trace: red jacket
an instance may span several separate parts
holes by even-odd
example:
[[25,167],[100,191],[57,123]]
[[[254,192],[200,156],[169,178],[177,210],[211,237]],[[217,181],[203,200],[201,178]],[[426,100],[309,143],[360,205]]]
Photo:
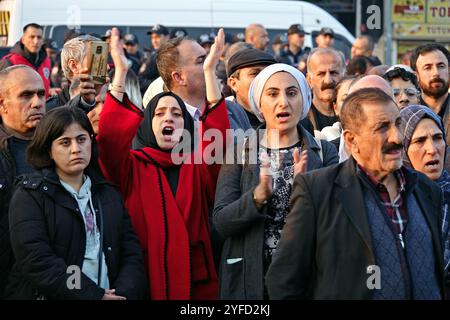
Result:
[[2,60],[9,60],[12,65],[25,65],[30,67],[37,71],[41,77],[46,91],[46,99],[49,95],[50,83],[51,63],[50,59],[46,55],[45,50],[41,49],[39,53],[43,57],[37,62],[37,66],[30,62],[26,57],[26,53],[23,48],[23,46],[19,41],[13,48],[10,53],[4,56]]
[[[218,286],[210,239],[208,210],[213,206],[217,178],[220,168],[219,164],[208,165],[204,162],[200,164],[183,164],[180,169],[178,189],[174,198],[167,180],[162,170],[167,164],[166,158],[168,154],[151,148],[142,148],[147,155],[140,151],[130,149],[132,141],[142,120],[141,112],[125,97],[123,103],[119,102],[108,93],[99,125],[99,156],[106,175],[111,181],[118,185],[123,196],[133,224],[144,252],[151,295],[151,299],[174,299],[178,300],[195,299],[216,299]],[[200,123],[199,129],[201,134],[210,128],[218,129],[222,134],[222,146],[225,146],[225,132],[229,125],[225,103],[223,99],[220,104],[213,108]]]

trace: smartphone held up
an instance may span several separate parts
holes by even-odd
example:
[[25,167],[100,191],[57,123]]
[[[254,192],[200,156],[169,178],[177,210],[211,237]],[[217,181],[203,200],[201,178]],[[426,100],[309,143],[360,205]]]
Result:
[[87,45],[87,62],[89,73],[92,77],[95,84],[102,84],[106,83],[107,71],[107,63],[109,51],[109,48],[107,43],[103,41],[89,41]]

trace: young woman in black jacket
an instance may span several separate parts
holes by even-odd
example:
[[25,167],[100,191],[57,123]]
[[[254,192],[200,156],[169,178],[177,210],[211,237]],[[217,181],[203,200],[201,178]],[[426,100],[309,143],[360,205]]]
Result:
[[141,299],[146,297],[148,289],[141,249],[137,238],[131,226],[129,217],[119,193],[102,178],[94,152],[93,128],[84,112],[77,108],[60,107],[49,112],[43,117],[27,152],[28,161],[38,171],[22,178],[12,199],[9,213],[11,241],[16,261],[9,279],[6,298],[15,299],[97,299],[112,300]]

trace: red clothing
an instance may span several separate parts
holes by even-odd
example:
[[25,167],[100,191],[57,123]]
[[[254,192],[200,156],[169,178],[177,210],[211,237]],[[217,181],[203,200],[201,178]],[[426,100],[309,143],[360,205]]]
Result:
[[[105,173],[111,181],[118,185],[126,203],[133,225],[141,243],[144,252],[151,296],[152,299],[216,299],[218,286],[210,239],[208,213],[214,202],[215,190],[220,165],[192,164],[183,164],[180,169],[178,191],[174,197],[163,170],[173,166],[169,153],[150,148],[143,148],[144,153],[137,150],[130,150],[131,144],[142,119],[141,112],[125,96],[122,104],[108,93],[101,116],[98,139],[99,145],[99,154]],[[213,108],[201,122],[199,128],[201,133],[210,128],[215,128],[221,131],[223,139],[221,146],[225,146],[225,132],[229,125],[225,103],[222,99],[220,104]],[[185,157],[194,158],[193,154]]]
[[7,59],[14,65],[25,65],[30,67],[37,71],[41,77],[46,91],[46,99],[49,95],[50,83],[51,61],[47,56],[40,65],[36,67],[24,57],[17,53],[11,53],[7,55],[1,60]]

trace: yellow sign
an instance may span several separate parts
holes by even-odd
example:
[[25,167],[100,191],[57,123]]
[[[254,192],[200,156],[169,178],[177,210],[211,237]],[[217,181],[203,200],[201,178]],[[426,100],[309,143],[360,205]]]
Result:
[[450,24],[450,0],[428,0],[427,13],[427,22],[431,24]]
[[426,5],[426,0],[392,0],[392,22],[404,22],[419,23],[417,22],[425,23],[426,13],[425,15]]
[[0,36],[8,36],[9,32],[9,26],[10,16],[10,12],[8,11],[0,11]]
[[416,38],[439,39],[443,38],[447,41],[450,37],[450,24],[443,25],[433,24],[406,24],[394,23],[394,33],[395,37]]

